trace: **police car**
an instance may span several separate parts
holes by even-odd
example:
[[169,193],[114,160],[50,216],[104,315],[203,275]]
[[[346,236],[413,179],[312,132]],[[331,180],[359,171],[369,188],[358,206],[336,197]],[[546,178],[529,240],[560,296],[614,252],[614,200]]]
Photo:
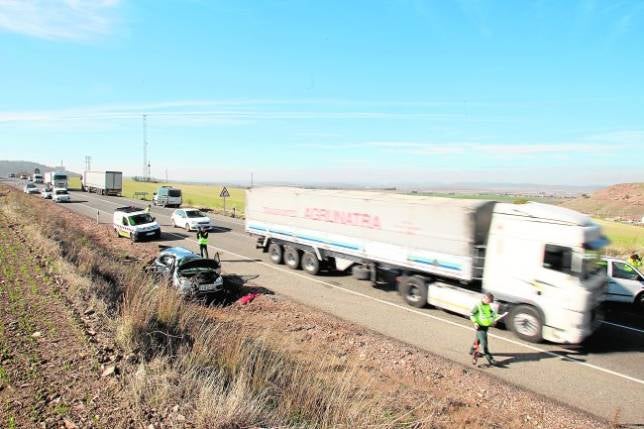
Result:
[[117,237],[125,237],[130,238],[133,242],[145,239],[158,239],[161,235],[160,225],[156,221],[151,215],[140,208],[128,206],[130,207],[121,207],[116,209],[113,216],[113,226]]

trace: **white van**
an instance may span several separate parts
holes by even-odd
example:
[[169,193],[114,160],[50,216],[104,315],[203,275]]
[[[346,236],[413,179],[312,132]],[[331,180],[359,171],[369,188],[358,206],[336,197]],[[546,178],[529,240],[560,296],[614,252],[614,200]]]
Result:
[[181,190],[170,186],[161,186],[154,195],[152,204],[165,207],[180,207],[182,203],[182,194]]
[[145,239],[159,239],[161,235],[161,231],[160,226],[153,217],[142,209],[134,207],[122,207],[115,210],[113,217],[113,225],[117,237],[125,237],[130,238],[133,242]]
[[630,303],[636,305],[640,311],[644,311],[644,275],[633,266],[622,260],[610,258],[602,258],[601,265],[604,272],[609,278],[606,300],[616,302]]

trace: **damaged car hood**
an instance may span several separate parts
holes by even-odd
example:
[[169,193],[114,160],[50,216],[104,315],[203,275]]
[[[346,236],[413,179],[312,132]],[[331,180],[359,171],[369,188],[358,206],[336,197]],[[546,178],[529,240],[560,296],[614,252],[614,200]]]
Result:
[[198,268],[204,268],[213,270],[217,270],[220,266],[218,262],[214,260],[210,259],[194,259],[185,262],[179,266],[177,271],[180,272],[186,270]]

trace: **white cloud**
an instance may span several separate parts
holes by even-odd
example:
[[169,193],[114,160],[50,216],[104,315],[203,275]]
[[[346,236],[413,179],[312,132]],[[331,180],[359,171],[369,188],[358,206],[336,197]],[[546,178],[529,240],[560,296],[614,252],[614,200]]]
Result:
[[0,0],[0,29],[6,31],[47,39],[57,39],[81,41],[108,34],[112,30],[114,10],[120,0]]

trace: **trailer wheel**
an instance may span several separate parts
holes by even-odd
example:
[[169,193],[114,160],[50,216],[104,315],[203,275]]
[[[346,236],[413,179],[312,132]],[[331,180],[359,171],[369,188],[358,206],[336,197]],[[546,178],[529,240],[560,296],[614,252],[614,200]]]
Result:
[[536,343],[541,342],[543,338],[542,336],[543,322],[542,317],[537,309],[528,305],[518,305],[512,309],[509,318],[508,324],[510,328],[515,334],[518,337],[523,340]]
[[423,278],[416,276],[406,277],[400,284],[399,289],[401,294],[406,303],[414,307],[419,308],[425,307],[427,305],[428,293],[428,287],[425,280]]
[[292,247],[286,246],[284,252],[284,259],[287,266],[292,269],[298,269],[300,266],[300,252],[296,249]]
[[279,244],[275,243],[271,243],[269,246],[268,251],[271,261],[275,264],[281,264],[283,263],[284,251],[283,247]]
[[362,265],[355,265],[352,269],[352,276],[358,280],[369,280],[371,275],[371,274],[370,270],[366,267]]
[[302,258],[302,266],[304,270],[308,273],[312,275],[317,275],[320,270],[320,261],[318,260],[316,255],[310,252],[305,252]]

